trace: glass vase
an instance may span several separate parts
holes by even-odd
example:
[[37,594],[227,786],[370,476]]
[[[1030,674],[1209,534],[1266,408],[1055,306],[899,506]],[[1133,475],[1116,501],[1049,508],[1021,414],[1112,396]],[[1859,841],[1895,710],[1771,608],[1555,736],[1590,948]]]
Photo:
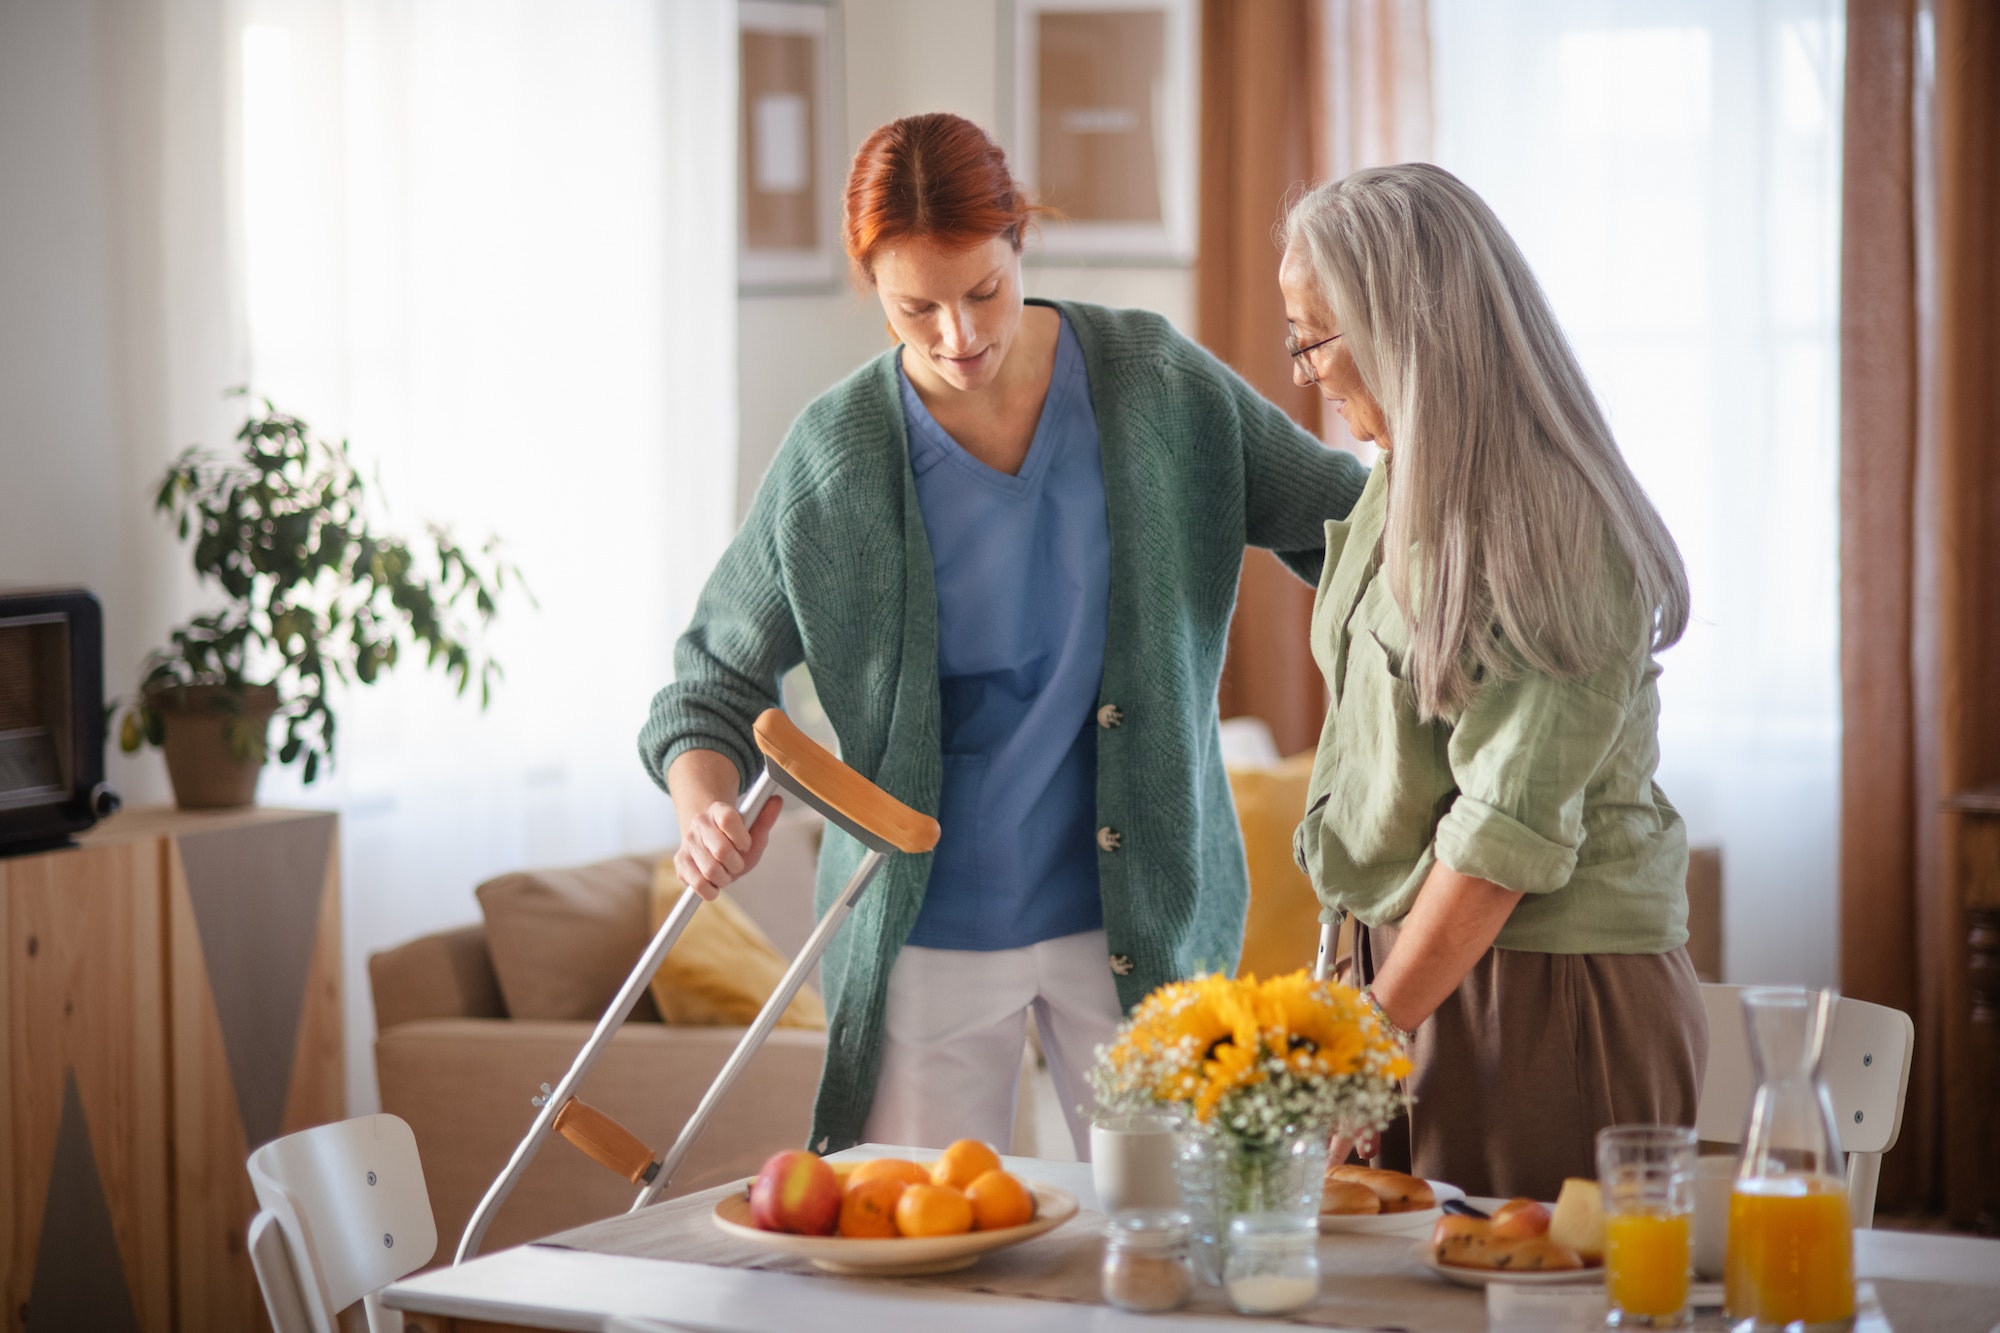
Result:
[[1239,1217],[1276,1214],[1290,1216],[1316,1228],[1327,1162],[1328,1134],[1324,1129],[1288,1127],[1268,1140],[1243,1138],[1197,1121],[1182,1130],[1177,1167],[1183,1207],[1190,1217],[1196,1270],[1204,1281],[1218,1286],[1223,1282],[1231,1222]]

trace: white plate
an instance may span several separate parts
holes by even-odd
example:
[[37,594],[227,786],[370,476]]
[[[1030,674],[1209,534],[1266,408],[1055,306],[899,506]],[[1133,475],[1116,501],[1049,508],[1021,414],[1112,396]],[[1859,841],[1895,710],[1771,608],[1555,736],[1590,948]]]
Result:
[[1573,1270],[1513,1271],[1464,1267],[1440,1264],[1434,1258],[1428,1241],[1421,1241],[1413,1249],[1414,1258],[1425,1267],[1445,1280],[1463,1286],[1481,1288],[1491,1284],[1526,1286],[1592,1282],[1601,1283],[1605,1275],[1602,1265]]
[[747,1182],[716,1204],[711,1216],[716,1228],[766,1249],[807,1258],[817,1267],[836,1273],[906,1276],[950,1272],[970,1266],[985,1252],[1017,1244],[1057,1228],[1077,1213],[1079,1204],[1071,1194],[1051,1186],[1027,1182],[1037,1205],[1034,1219],[1015,1227],[947,1236],[864,1239],[833,1236],[810,1236],[760,1230],[750,1222]]
[[1455,1186],[1439,1181],[1427,1181],[1433,1192],[1437,1206],[1426,1209],[1395,1213],[1373,1214],[1320,1213],[1319,1230],[1324,1234],[1344,1233],[1363,1234],[1399,1234],[1428,1235],[1433,1225],[1442,1212],[1442,1205],[1451,1200],[1465,1198],[1464,1191]]

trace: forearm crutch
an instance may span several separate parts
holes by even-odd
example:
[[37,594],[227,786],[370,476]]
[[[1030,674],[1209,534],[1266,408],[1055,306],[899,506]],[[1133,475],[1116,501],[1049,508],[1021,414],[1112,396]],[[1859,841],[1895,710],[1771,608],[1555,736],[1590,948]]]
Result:
[[768,1035],[889,852],[922,853],[934,848],[940,832],[937,822],[896,800],[808,738],[783,712],[771,708],[758,717],[753,733],[767,766],[738,802],[738,812],[750,825],[777,789],[797,797],[869,848],[841,893],[820,920],[667,1152],[660,1156],[609,1116],[572,1095],[639,998],[703,899],[685,890],[566,1073],[552,1091],[546,1083],[532,1100],[541,1112],[472,1215],[454,1258],[455,1265],[475,1256],[492,1219],[552,1129],[641,1188],[629,1212],[648,1205],[666,1188],[711,1115]]

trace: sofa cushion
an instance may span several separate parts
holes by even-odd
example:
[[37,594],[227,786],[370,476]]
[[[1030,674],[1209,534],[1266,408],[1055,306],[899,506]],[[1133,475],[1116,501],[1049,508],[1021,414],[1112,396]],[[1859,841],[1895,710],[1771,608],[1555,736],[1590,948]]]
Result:
[[[695,911],[651,982],[651,991],[663,1019],[670,1024],[746,1026],[753,1021],[778,984],[791,960],[781,955],[750,916],[727,892]],[[656,931],[686,891],[674,871],[671,857],[659,859],[652,896],[651,926]],[[801,987],[778,1020],[777,1026],[824,1030],[826,1024],[825,1006],[810,985]]]
[[[482,883],[475,891],[485,920],[488,950],[509,1017],[527,1020],[596,1020],[606,1011],[647,946],[651,888],[656,855],[620,857],[572,868],[508,873]],[[642,993],[631,1018],[658,1021],[659,1011],[650,995]]]
[[370,955],[368,966],[378,1031],[408,1022],[434,1018],[505,1018],[507,1014],[481,925],[471,925],[436,933]]
[[1245,843],[1250,883],[1250,894],[1239,973],[1267,977],[1312,967],[1317,949],[1319,903],[1308,878],[1292,857],[1293,834],[1304,813],[1314,754],[1308,751],[1266,766],[1230,766],[1227,771]]

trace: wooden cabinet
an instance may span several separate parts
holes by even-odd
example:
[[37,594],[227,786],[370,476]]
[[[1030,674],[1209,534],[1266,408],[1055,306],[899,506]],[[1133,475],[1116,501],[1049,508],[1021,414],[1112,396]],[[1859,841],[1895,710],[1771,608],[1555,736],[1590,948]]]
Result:
[[114,816],[71,848],[0,861],[0,1061],[7,1073],[0,1128],[0,1330],[86,1328],[111,1333],[268,1328],[244,1244],[255,1203],[244,1164],[250,1149],[279,1135],[344,1116],[337,840],[334,815],[318,812],[253,809],[213,814],[144,809]]
[[1965,1015],[1964,1072],[1949,1078],[1951,1123],[1946,1142],[1965,1144],[1970,1150],[1952,1212],[1954,1221],[1990,1235],[2000,1235],[2000,784],[1956,795],[1946,806],[1959,814],[1958,840],[1965,926]]

